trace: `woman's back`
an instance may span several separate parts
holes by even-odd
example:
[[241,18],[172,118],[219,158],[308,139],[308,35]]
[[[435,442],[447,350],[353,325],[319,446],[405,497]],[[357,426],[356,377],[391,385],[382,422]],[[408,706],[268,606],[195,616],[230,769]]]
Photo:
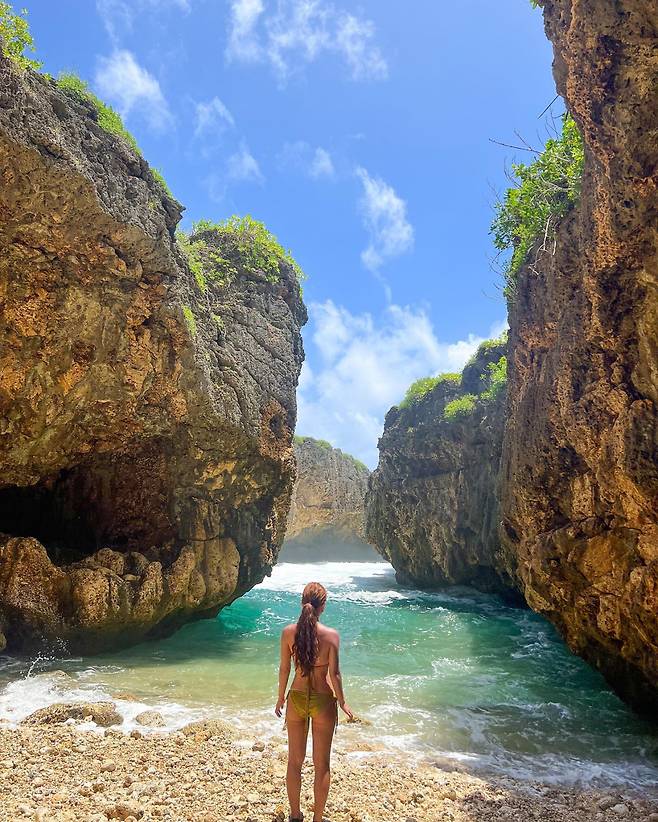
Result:
[[[337,648],[338,634],[335,630],[318,623],[317,627],[318,643],[318,653],[310,673],[310,680],[311,690],[315,692],[332,693],[332,689],[328,679],[329,668],[332,656]],[[294,679],[291,688],[297,690],[304,690],[308,689],[309,680],[303,673],[300,667],[296,666]],[[291,656],[293,656],[293,649],[296,625],[292,624],[283,629],[287,636]]]
[[[301,771],[306,752],[308,730],[311,723],[313,736],[313,759],[315,771],[314,788],[314,820],[322,819],[330,784],[330,754],[333,737],[338,718],[337,706],[341,708],[350,720],[354,716],[345,702],[339,665],[339,636],[336,631],[318,623],[326,605],[327,591],[320,583],[311,582],[304,589],[302,596],[302,609],[297,623],[286,626],[282,631],[280,646],[279,691],[275,712],[280,718],[285,704],[289,751],[286,781],[291,813],[289,819],[293,822],[302,822],[303,816],[300,809]],[[286,696],[286,691],[293,661],[295,666],[294,681]]]

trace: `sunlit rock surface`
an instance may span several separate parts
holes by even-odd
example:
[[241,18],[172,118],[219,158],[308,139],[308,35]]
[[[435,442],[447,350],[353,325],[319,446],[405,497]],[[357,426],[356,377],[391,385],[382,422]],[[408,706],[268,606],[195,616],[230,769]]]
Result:
[[508,569],[516,576],[530,606],[552,619],[573,649],[601,670],[618,692],[635,706],[658,715],[658,150],[658,4],[639,0],[610,3],[603,0],[545,0],[545,27],[555,49],[554,72],[557,84],[583,134],[587,149],[581,202],[560,224],[553,253],[542,254],[534,267],[522,270],[510,316],[509,406],[503,453],[503,534]]
[[127,144],[98,127],[93,109],[60,90],[53,81],[30,72],[18,73],[3,58],[0,64],[0,635],[10,651],[58,643],[59,648],[92,652],[170,630],[193,617],[210,616],[262,579],[275,561],[283,539],[295,473],[292,439],[296,415],[295,390],[303,355],[299,330],[306,317],[294,271],[283,263],[276,283],[240,269],[230,286],[210,283],[202,293],[171,237],[182,210],[153,177],[146,163]]

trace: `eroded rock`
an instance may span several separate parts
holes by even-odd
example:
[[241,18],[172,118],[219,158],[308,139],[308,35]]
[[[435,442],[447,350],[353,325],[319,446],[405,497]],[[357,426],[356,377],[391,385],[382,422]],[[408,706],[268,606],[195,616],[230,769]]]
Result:
[[296,414],[295,389],[303,354],[299,330],[306,317],[295,272],[283,262],[277,280],[245,270],[236,259],[236,274],[229,283],[210,281],[203,291],[172,238],[181,209],[155,181],[146,163],[125,142],[99,128],[93,111],[45,77],[15,70],[4,58],[0,62],[0,420],[0,629],[12,651],[64,642],[57,650],[94,652],[170,631],[191,618],[210,616],[261,580],[275,561],[282,541],[295,473],[292,438]]
[[214,737],[224,740],[230,740],[235,738],[237,734],[234,728],[227,722],[220,720],[200,720],[188,724],[181,729],[181,733],[187,737],[193,737],[201,741],[206,741]]
[[498,487],[504,419],[505,395],[504,389],[491,400],[478,400],[470,412],[449,416],[446,406],[466,396],[478,396],[487,390],[488,365],[497,363],[506,353],[506,343],[484,345],[462,374],[460,381],[446,378],[409,407],[394,407],[387,413],[384,431],[379,443],[380,458],[378,466],[371,476],[366,499],[366,526],[368,538],[394,567],[400,582],[426,588],[457,584],[469,584],[480,589],[516,596],[513,582],[506,573],[500,557]]
[[122,724],[123,719],[112,702],[95,702],[91,703],[55,703],[34,712],[24,719],[21,724],[28,725],[62,724],[70,720],[79,721],[84,721],[89,719],[98,725],[104,727]]
[[555,80],[583,134],[586,147],[581,202],[559,225],[553,254],[542,254],[533,268],[522,269],[510,315],[509,415],[503,455],[503,534],[509,571],[517,576],[528,603],[555,623],[572,649],[597,666],[625,699],[654,716],[658,715],[658,239],[658,86],[656,82],[656,43],[658,36],[658,6],[637,0],[616,4],[596,0],[545,0],[545,28],[555,47]]
[[158,711],[152,710],[146,710],[135,716],[135,722],[141,726],[154,728],[159,727],[165,727],[166,723],[163,717]]

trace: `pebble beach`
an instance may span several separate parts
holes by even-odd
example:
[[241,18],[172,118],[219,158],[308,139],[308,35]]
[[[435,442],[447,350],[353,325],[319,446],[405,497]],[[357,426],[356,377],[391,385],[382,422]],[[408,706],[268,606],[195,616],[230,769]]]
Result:
[[[31,819],[41,822],[103,822],[107,820],[189,822],[280,822],[288,820],[285,790],[286,747],[283,735],[266,741],[238,736],[230,724],[219,721],[197,721],[176,732],[103,730],[82,730],[70,719],[64,724],[48,724],[62,719],[51,711],[37,718],[39,724],[0,727],[0,783],[2,787],[1,820],[9,822]],[[377,752],[368,752],[342,740],[338,733],[332,765],[332,786],[325,818],[329,822],[476,822],[507,821],[576,822],[615,820],[658,822],[658,793],[629,789],[583,790],[516,781],[509,778],[490,779],[463,772],[448,771],[431,762],[422,764]],[[304,768],[303,805],[307,821],[312,819],[312,766],[309,758]]]

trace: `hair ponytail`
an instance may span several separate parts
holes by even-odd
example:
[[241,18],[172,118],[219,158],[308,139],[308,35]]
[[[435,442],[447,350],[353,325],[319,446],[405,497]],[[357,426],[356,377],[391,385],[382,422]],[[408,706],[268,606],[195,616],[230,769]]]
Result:
[[297,623],[293,646],[293,654],[297,668],[301,669],[303,676],[309,676],[318,656],[319,646],[317,627],[319,611],[326,602],[327,596],[326,590],[320,583],[312,582],[305,587],[302,597],[302,609]]

